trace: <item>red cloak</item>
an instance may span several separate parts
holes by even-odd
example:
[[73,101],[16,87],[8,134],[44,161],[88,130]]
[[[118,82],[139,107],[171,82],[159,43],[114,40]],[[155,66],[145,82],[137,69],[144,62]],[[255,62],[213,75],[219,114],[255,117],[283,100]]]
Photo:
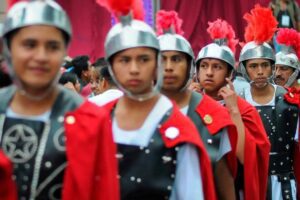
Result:
[[[66,142],[66,152],[68,163],[65,173],[63,192],[63,200],[71,200],[75,199],[86,200],[119,200],[119,187],[117,177],[117,162],[115,158],[116,150],[116,146],[113,141],[111,132],[108,132],[108,115],[105,110],[87,101],[76,110],[67,114],[65,122]],[[74,119],[68,121],[70,117]],[[75,123],[69,123],[73,121]]]
[[[247,200],[258,199],[265,200],[266,196],[267,184],[268,169],[270,145],[269,141],[260,117],[256,109],[240,97],[238,97],[238,105],[245,128],[245,142],[244,167],[244,199]],[[195,110],[203,120],[206,115],[210,115],[215,123],[207,124],[207,127],[211,134],[215,134],[223,128],[227,128],[232,148],[231,154],[228,154],[227,159],[234,175],[236,172],[236,153],[235,148],[237,141],[237,134],[235,126],[232,121],[228,111],[223,111],[224,107],[220,104],[216,106],[215,100],[204,94],[203,95],[203,99]]]
[[[297,193],[297,199],[300,199],[300,169],[300,146],[299,142],[300,138],[298,134],[298,142],[295,143],[294,154],[294,171],[296,179]],[[300,90],[294,87],[292,88],[285,88],[289,91],[284,95],[285,100],[290,103],[298,106],[299,109],[300,107]],[[298,120],[300,120],[300,114],[298,117]],[[300,130],[297,131],[300,133]]]
[[17,191],[16,186],[12,178],[13,170],[12,164],[9,159],[5,156],[3,152],[0,149],[0,199],[3,200],[17,200]]

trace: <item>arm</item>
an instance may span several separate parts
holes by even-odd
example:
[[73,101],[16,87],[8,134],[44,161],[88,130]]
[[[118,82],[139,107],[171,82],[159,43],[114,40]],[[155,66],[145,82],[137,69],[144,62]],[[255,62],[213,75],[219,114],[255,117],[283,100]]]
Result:
[[174,200],[178,199],[183,200],[204,200],[203,186],[201,174],[199,156],[197,150],[195,146],[188,144],[184,144],[186,145],[181,146],[178,152],[177,157],[177,163],[175,180],[173,189],[172,191],[170,200]]
[[237,100],[237,96],[235,92],[234,93],[234,88],[232,82],[228,79],[226,79],[228,83],[229,87],[224,87],[219,90],[219,94],[224,100],[227,108],[230,114],[231,118],[237,129],[238,135],[237,150],[236,154],[239,160],[243,165],[244,161],[244,156],[245,136],[245,129],[240,112],[238,107]]

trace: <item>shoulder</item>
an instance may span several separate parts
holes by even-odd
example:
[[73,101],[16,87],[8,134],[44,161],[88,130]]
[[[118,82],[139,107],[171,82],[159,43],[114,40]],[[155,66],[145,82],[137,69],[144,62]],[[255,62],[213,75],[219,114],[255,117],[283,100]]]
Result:
[[233,126],[233,122],[231,120],[228,110],[222,105],[221,104],[210,97],[206,95],[203,95],[203,99],[202,100],[199,104],[196,109],[196,111],[200,116],[204,122],[210,133],[214,134],[218,132],[222,129],[228,126]]
[[167,147],[172,147],[177,145],[181,143],[190,143],[195,145],[196,146],[202,146],[200,143],[200,138],[197,129],[190,119],[181,113],[181,112],[178,107],[174,104],[173,103],[173,108],[169,115],[170,115],[168,119],[160,126],[159,130],[165,143]]

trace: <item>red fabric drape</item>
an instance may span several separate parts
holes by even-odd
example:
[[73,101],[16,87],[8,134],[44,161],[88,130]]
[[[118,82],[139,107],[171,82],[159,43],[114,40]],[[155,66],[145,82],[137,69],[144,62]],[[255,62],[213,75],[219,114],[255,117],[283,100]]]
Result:
[[[216,20],[217,18],[221,18],[227,20],[232,26],[236,33],[237,39],[238,37],[240,41],[244,41],[244,28],[246,24],[243,18],[243,14],[247,12],[254,7],[257,2],[263,6],[268,6],[270,0],[249,0],[245,1],[239,0],[212,0],[208,1],[202,0],[192,0],[188,1],[176,0],[161,0],[161,8],[168,10],[176,10],[184,21],[183,25],[183,29],[185,32],[184,36],[190,41],[194,50],[196,56],[200,49],[207,44],[211,42],[210,38],[206,31],[208,26],[207,22]],[[239,52],[240,48],[237,48],[237,53]]]
[[[208,21],[212,21],[218,18],[226,19],[233,27],[236,32],[238,38],[242,41],[244,40],[243,33],[244,33],[245,21],[242,16],[246,12],[253,8],[256,3],[267,6],[271,0],[200,0],[161,0],[161,9],[170,10],[176,10],[184,21],[183,25],[184,35],[191,43],[195,53],[197,54],[200,49],[211,41],[206,31]],[[95,0],[72,0],[72,3],[68,0],[57,0],[66,10],[70,16],[72,22],[74,35],[73,40],[70,47],[69,54],[73,56],[81,54],[89,54],[93,61],[96,57],[104,56],[104,43],[105,37],[110,27],[111,21],[109,13],[103,8],[97,5]],[[240,48],[237,48],[237,53],[239,52]]]
[[69,55],[72,57],[79,55],[89,55],[92,61],[96,60],[99,56],[104,56],[104,43],[105,37],[107,33],[111,26],[111,17],[109,12],[105,8],[101,7],[97,4],[95,0],[57,0],[58,3],[65,9],[69,16],[72,24],[73,36],[71,44],[69,48]]

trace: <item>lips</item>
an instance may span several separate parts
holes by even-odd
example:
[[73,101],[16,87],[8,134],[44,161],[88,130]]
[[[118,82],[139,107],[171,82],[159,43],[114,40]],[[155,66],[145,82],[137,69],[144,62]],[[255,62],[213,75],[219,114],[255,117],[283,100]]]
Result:
[[176,77],[174,76],[164,76],[164,82],[166,82],[167,83],[176,81]]
[[132,79],[128,81],[127,80],[127,84],[130,86],[134,86],[133,87],[140,85],[141,81],[137,79]]
[[47,68],[43,67],[30,67],[29,70],[35,74],[43,74],[48,72],[49,70]]
[[267,78],[257,78],[257,80],[256,78],[254,82],[259,83],[263,83],[267,82]]
[[210,84],[214,83],[214,81],[210,79],[207,79],[205,80],[204,81],[205,84]]

